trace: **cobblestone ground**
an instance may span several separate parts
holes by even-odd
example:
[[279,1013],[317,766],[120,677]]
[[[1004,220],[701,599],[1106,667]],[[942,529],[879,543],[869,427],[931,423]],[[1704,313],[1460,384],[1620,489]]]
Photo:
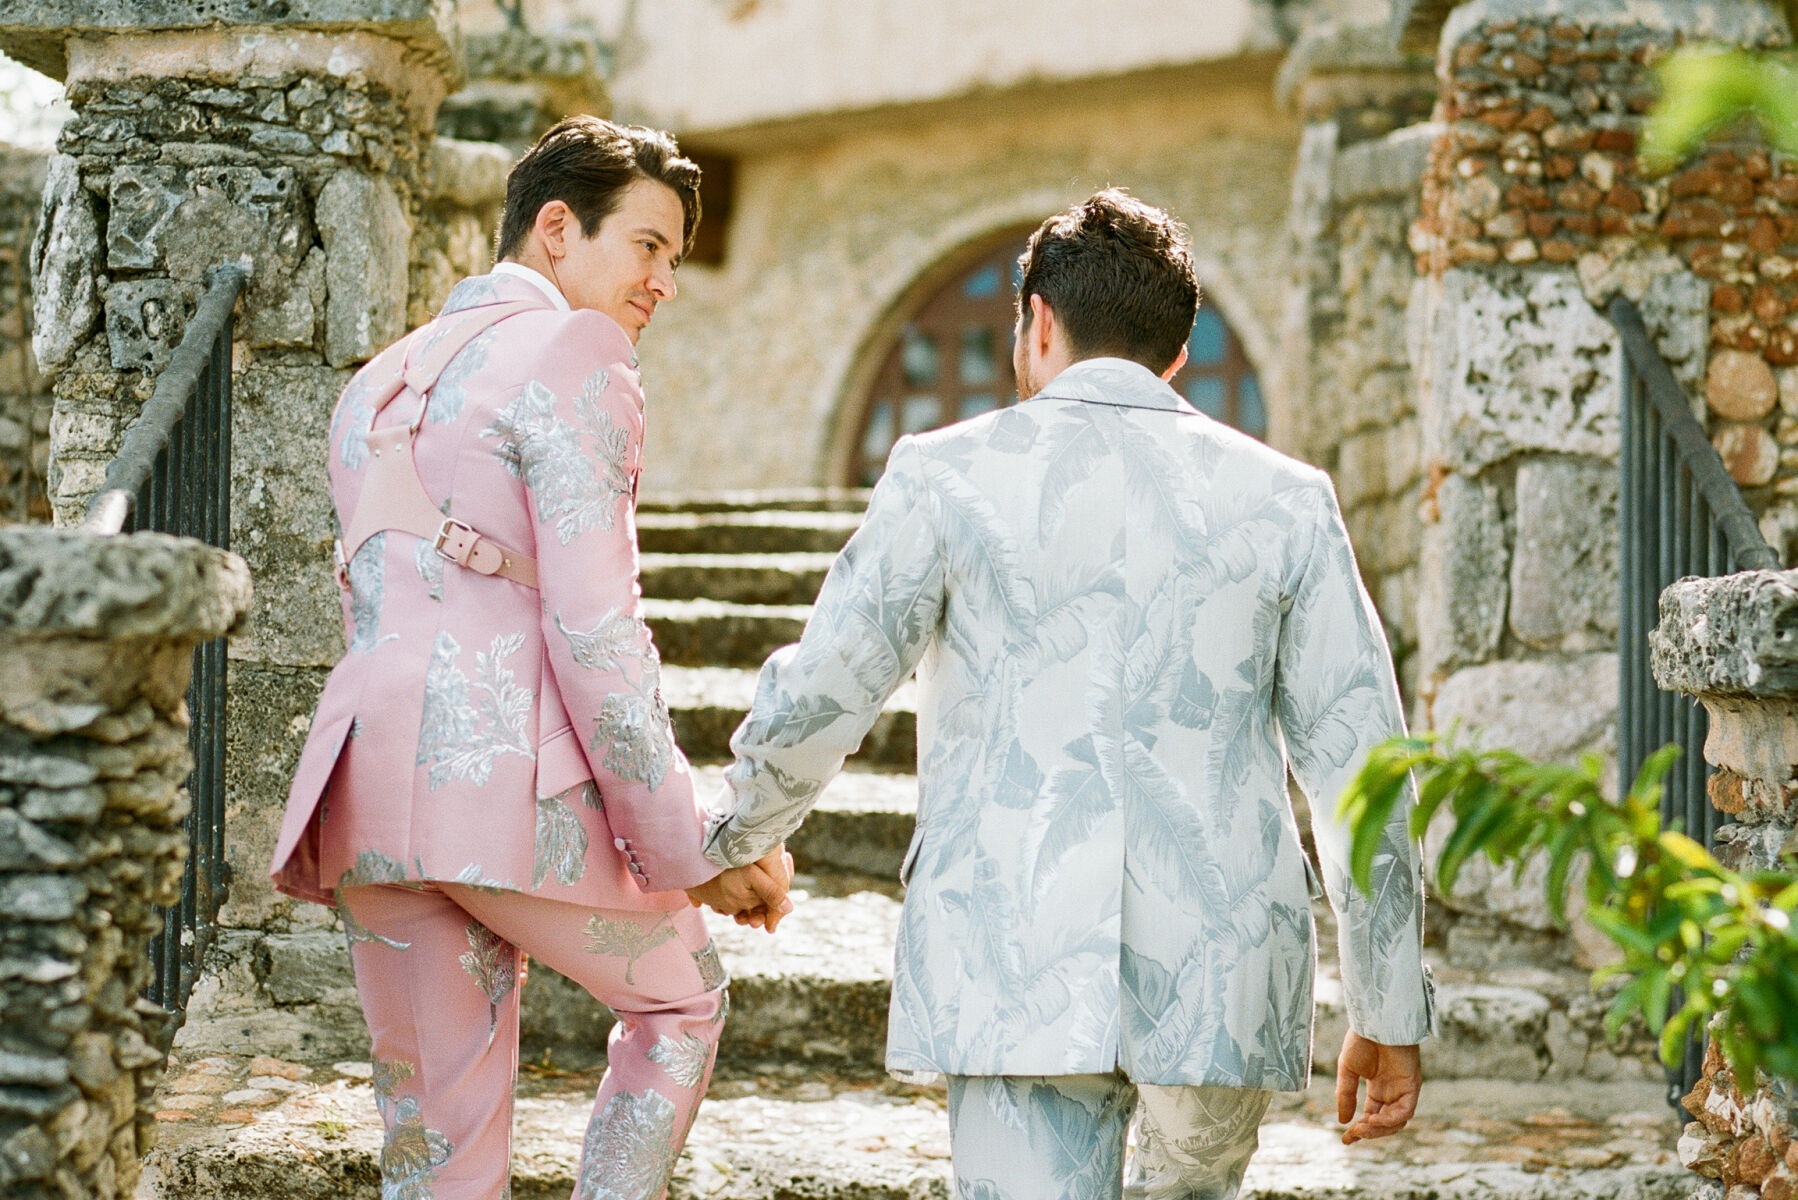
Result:
[[[1248,1184],[1255,1200],[1396,1196],[1419,1200],[1501,1197],[1669,1200],[1687,1195],[1695,1179],[1679,1168],[1674,1153],[1677,1124],[1652,1083],[1446,1081],[1426,1087],[1423,1110],[1405,1134],[1349,1148],[1340,1146],[1329,1082],[1320,1077],[1308,1093],[1279,1096],[1268,1117]],[[674,1197],[803,1196],[947,1197],[949,1140],[942,1092],[884,1081],[807,1078],[795,1067],[779,1074],[743,1075],[715,1081],[679,1170]],[[266,1057],[214,1056],[173,1063],[159,1094],[159,1140],[140,1197],[374,1195],[379,1136],[366,1062],[314,1068]],[[598,1074],[525,1067],[515,1121],[515,1194],[520,1198],[566,1194]],[[805,1190],[785,1191],[775,1178],[810,1180]]]

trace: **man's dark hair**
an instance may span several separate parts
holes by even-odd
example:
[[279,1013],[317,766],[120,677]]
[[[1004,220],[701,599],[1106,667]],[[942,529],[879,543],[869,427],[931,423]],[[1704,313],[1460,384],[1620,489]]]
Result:
[[1190,335],[1200,297],[1185,227],[1166,213],[1118,189],[1108,187],[1078,205],[1048,218],[1030,237],[1020,260],[1019,308],[1027,329],[1030,319],[1029,296],[1041,295],[1066,330],[1070,350],[1076,359],[1105,356],[1126,358],[1160,372],[1173,363]]
[[638,179],[652,179],[667,185],[679,196],[683,211],[682,256],[690,249],[700,217],[699,166],[681,155],[674,138],[662,131],[639,126],[622,126],[587,114],[563,119],[544,134],[515,165],[508,176],[504,209],[496,242],[496,259],[506,259],[522,251],[542,206],[557,199],[567,204],[579,221],[585,238],[594,236],[602,220],[618,209],[624,191]]

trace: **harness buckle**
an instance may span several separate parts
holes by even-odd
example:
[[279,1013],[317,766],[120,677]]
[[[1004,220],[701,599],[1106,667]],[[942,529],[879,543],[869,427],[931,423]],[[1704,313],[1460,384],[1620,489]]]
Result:
[[340,589],[349,591],[350,583],[342,539],[335,539],[333,545],[333,576]]
[[447,516],[442,523],[432,544],[432,550],[445,560],[462,565],[466,562],[467,549],[461,556],[444,548],[452,529],[460,530],[466,537],[465,546],[470,550],[480,536],[470,525]]

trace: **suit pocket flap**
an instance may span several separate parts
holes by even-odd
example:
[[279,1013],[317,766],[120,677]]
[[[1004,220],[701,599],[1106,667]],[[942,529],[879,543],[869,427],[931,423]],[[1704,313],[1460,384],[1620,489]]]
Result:
[[538,748],[535,789],[539,797],[558,795],[591,779],[592,771],[572,726],[562,729],[540,743]]

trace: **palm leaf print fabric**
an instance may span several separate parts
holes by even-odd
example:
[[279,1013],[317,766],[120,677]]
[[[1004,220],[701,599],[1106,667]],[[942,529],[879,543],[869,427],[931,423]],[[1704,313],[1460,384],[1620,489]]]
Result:
[[719,866],[751,862],[790,834],[903,680],[917,670],[920,798],[896,963],[887,1066],[900,1074],[1072,1075],[1123,1069],[1140,1082],[1299,1090],[1308,1084],[1314,945],[1306,867],[1286,789],[1288,765],[1308,794],[1328,892],[1340,916],[1350,1023],[1374,1040],[1406,1045],[1428,1032],[1431,1002],[1421,956],[1421,875],[1403,804],[1395,810],[1371,900],[1351,886],[1334,801],[1371,746],[1404,729],[1390,659],[1326,477],[1196,413],[1144,367],[1112,358],[1077,362],[1032,401],[897,443],[861,526],[832,567],[799,644],[776,651],[761,672],[752,709],[734,736],[726,791],[708,825],[707,853]]

